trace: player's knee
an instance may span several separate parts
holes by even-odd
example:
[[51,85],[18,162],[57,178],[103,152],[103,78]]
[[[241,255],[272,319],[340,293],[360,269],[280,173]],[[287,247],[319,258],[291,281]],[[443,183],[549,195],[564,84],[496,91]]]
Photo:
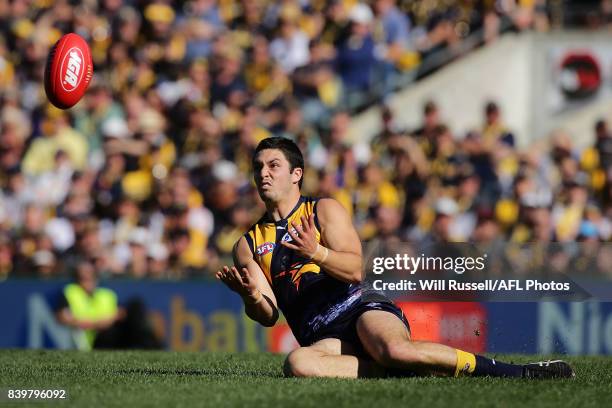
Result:
[[317,375],[315,364],[316,364],[316,354],[304,347],[291,351],[287,357],[284,364],[283,370],[286,377],[316,377]]

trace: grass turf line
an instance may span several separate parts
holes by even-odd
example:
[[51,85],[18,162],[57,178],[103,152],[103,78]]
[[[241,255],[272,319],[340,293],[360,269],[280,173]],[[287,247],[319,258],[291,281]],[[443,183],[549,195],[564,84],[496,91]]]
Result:
[[[63,388],[68,392],[69,400],[53,402],[53,406],[135,407],[140,406],[155,407],[246,406],[331,407],[386,406],[425,407],[429,408],[474,406],[479,407],[548,406],[558,408],[567,406],[586,407],[610,406],[612,399],[612,357],[563,357],[571,362],[578,374],[575,380],[549,381],[535,381],[486,378],[424,378],[347,380],[341,379],[307,379],[283,378],[281,368],[283,356],[263,353],[253,354],[199,352],[97,351],[92,352],[29,350],[0,350],[0,388],[37,389]],[[535,361],[534,357],[519,355],[497,356],[499,360],[521,362]],[[14,403],[0,402],[0,406],[39,407],[47,404],[22,402]]]

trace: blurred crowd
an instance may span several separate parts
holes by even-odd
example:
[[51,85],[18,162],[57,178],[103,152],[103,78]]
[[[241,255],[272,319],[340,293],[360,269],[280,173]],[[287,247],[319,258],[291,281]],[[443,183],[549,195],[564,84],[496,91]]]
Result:
[[391,110],[382,110],[384,129],[372,143],[372,157],[360,171],[355,188],[335,190],[336,197],[345,197],[345,205],[350,205],[350,196],[354,204],[354,218],[363,240],[369,241],[371,250],[404,247],[418,255],[422,249],[436,247],[453,251],[446,243],[468,242],[502,261],[499,273],[537,271],[540,266],[547,270],[612,274],[609,267],[612,256],[612,134],[606,121],[600,120],[593,125],[593,135],[582,135],[583,140],[593,141],[587,147],[577,148],[568,134],[560,130],[552,133],[549,138],[525,148],[516,147],[514,134],[504,123],[501,108],[491,100],[483,109],[482,126],[463,135],[454,133],[443,121],[443,114],[434,102],[428,102],[423,109],[422,126],[417,129],[398,129]]
[[[494,40],[504,25],[519,29],[548,29],[546,2],[538,0],[480,1],[305,1],[227,0],[166,1],[88,0],[84,1],[0,0],[0,276],[65,276],[84,259],[93,263],[102,276],[166,278],[199,277],[229,261],[233,242],[264,212],[250,175],[251,152],[260,140],[273,135],[291,138],[301,146],[307,158],[304,194],[336,197],[350,211],[364,242],[391,237],[418,242],[430,240],[488,240],[499,237],[520,240],[610,239],[610,143],[606,122],[598,123],[594,148],[578,153],[564,134],[554,135],[551,151],[517,151],[511,132],[505,129],[499,108],[493,103],[487,105],[483,128],[460,136],[444,125],[434,101],[425,106],[422,129],[396,129],[391,111],[384,111],[385,131],[370,143],[354,143],[349,131],[350,115],[369,101],[380,101],[397,86],[397,78],[416,69],[434,52],[457,48],[465,38],[478,34],[484,42]],[[77,32],[91,44],[96,76],[83,100],[67,112],[48,104],[41,83],[48,50],[66,32]]]

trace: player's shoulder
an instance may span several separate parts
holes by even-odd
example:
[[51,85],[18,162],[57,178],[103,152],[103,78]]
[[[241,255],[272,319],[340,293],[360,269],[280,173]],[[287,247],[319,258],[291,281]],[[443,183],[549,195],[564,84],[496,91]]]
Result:
[[336,205],[341,205],[336,199],[329,197],[318,197],[306,196],[302,196],[301,201],[302,205],[312,205],[319,209],[320,206],[327,207],[332,207]]
[[321,198],[318,198],[316,204],[316,212],[319,217],[331,216],[331,217],[345,213],[346,211],[339,201],[333,198],[329,197],[325,197]]
[[241,251],[248,249],[253,255],[255,252],[255,232],[257,228],[261,225],[269,222],[267,219],[267,214],[263,214],[255,223],[251,225],[235,243],[233,249],[233,253],[236,254]]
[[247,232],[237,239],[232,249],[232,254],[235,263],[240,264],[246,263],[248,259],[254,259],[255,252],[254,241],[251,235]]
[[338,222],[345,223],[342,221],[349,217],[348,213],[341,203],[335,199],[330,197],[320,197],[322,198],[317,198],[313,205],[312,211],[315,217],[315,224],[318,230],[322,230],[322,227],[328,227],[331,225],[338,225]]

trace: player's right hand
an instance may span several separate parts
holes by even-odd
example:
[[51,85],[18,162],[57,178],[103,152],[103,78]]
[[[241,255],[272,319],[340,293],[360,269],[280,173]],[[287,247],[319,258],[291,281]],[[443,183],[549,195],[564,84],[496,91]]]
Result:
[[238,293],[242,298],[248,297],[253,298],[257,296],[258,290],[254,280],[251,276],[250,273],[246,267],[241,268],[240,273],[235,266],[230,267],[224,266],[221,270],[216,272],[215,276],[224,283],[232,290]]

